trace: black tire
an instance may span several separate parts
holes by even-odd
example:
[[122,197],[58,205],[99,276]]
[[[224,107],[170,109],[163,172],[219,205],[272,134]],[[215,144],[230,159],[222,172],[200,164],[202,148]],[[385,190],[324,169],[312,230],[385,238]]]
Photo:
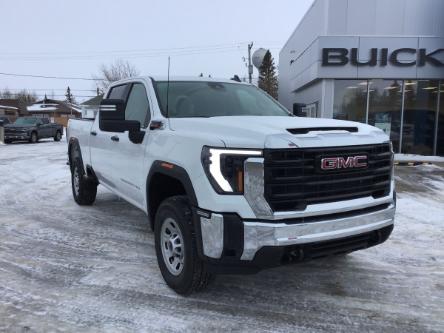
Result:
[[[164,200],[161,204],[157,212],[155,220],[155,245],[158,264],[162,275],[168,286],[179,294],[186,295],[205,289],[213,277],[207,270],[204,263],[198,256],[196,245],[196,239],[192,219],[192,214],[187,196],[175,196]],[[161,246],[167,248],[166,244],[162,244],[162,228],[163,224],[171,223],[171,219],[175,221],[180,230],[183,240],[183,253],[184,253],[182,270],[176,275],[171,273],[165,261]]]
[[62,135],[60,131],[56,131],[56,133],[54,137],[54,141],[58,142],[62,139]]
[[78,155],[75,151],[71,159],[71,175],[72,191],[74,199],[78,205],[92,205],[96,199],[97,189],[97,183],[92,180],[87,178],[83,170],[83,165]]
[[31,135],[30,140],[29,138],[30,143],[36,143],[38,142],[38,138],[37,131],[36,133],[35,131],[31,133]]

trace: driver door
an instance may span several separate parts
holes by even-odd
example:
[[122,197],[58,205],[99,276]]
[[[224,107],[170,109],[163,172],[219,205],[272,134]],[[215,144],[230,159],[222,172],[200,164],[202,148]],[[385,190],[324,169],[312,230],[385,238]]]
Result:
[[108,133],[114,138],[111,144],[112,155],[115,162],[113,164],[115,168],[113,172],[117,190],[121,196],[137,206],[143,208],[144,203],[144,199],[146,176],[147,169],[144,165],[144,160],[149,131],[147,128],[151,118],[151,110],[147,90],[144,83],[140,82],[133,82],[130,87],[125,109],[125,120],[135,120],[140,122],[142,131],[146,132],[142,144],[135,144],[129,140],[128,132],[120,133]]

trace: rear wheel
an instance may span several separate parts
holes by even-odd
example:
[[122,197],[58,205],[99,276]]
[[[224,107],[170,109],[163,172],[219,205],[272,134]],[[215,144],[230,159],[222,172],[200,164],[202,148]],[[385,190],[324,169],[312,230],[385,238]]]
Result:
[[33,143],[37,143],[38,139],[38,137],[37,132],[33,132],[31,133],[30,142]]
[[71,158],[71,171],[72,189],[73,197],[77,204],[82,205],[92,205],[96,199],[97,189],[97,183],[92,180],[87,178],[83,170],[83,166],[79,156],[79,154],[76,150]]
[[174,196],[163,201],[157,212],[155,220],[155,244],[158,263],[162,275],[168,286],[180,294],[186,295],[196,291],[204,289],[212,279],[212,275],[207,270],[203,262],[198,255],[196,245],[196,239],[193,226],[192,218],[192,214],[188,200],[186,196]]
[[60,131],[57,131],[54,137],[54,141],[58,142],[59,141],[61,140],[62,136]]

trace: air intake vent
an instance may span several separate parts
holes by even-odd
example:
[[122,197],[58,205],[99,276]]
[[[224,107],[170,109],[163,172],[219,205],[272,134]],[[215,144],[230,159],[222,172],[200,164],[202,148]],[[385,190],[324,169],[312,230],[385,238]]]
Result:
[[356,127],[314,127],[310,128],[290,129],[286,130],[292,134],[306,134],[310,132],[317,131],[347,131],[352,133],[357,132],[358,132],[358,128]]

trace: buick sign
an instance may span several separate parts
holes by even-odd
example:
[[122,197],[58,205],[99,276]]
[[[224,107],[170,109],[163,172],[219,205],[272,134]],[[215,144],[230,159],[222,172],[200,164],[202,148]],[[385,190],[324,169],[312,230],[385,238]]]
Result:
[[[358,48],[353,48],[349,49],[345,48],[322,48],[322,66],[344,66],[349,63],[355,66],[367,66],[374,67],[378,65],[378,59],[380,59],[379,66],[386,66],[389,64],[400,67],[418,66],[421,67],[427,64],[437,67],[444,67],[444,62],[438,60],[436,56],[440,54],[444,54],[444,49],[442,48],[431,51],[428,51],[424,48],[417,49],[413,48],[404,48],[396,49],[390,52],[388,48],[371,48],[368,52],[369,55],[368,60],[362,61],[358,59]],[[401,55],[406,55],[415,56],[416,59],[411,61],[400,61],[399,59]]]

